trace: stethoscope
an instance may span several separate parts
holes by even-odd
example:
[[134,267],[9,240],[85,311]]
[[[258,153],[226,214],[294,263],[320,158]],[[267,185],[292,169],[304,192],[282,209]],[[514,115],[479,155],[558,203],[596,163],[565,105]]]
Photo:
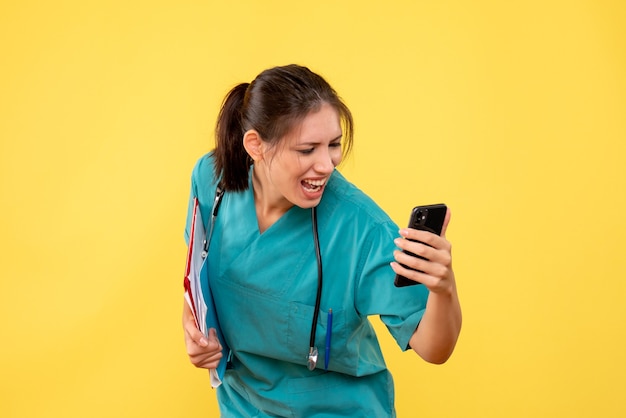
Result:
[[[317,265],[317,273],[318,279],[315,306],[311,326],[309,345],[309,351],[307,357],[307,366],[309,370],[314,370],[316,366],[318,358],[318,350],[315,344],[316,330],[316,326],[318,319],[321,300],[323,279],[322,266],[322,261],[319,240],[317,222],[317,212],[316,207],[311,208],[312,222],[312,227]],[[215,195],[210,222],[210,228],[206,238],[203,243],[203,248],[202,257],[205,258],[208,254],[210,244],[213,233],[215,221],[225,191],[218,185]]]

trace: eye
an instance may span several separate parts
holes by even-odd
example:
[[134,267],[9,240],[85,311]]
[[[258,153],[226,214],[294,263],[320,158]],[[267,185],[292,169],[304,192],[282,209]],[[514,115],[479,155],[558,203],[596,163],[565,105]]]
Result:
[[298,150],[298,152],[304,155],[306,155],[311,154],[314,150],[314,148],[307,148],[309,149],[304,149]]
[[333,142],[332,144],[331,142],[329,146],[332,148],[340,148],[341,146],[341,142]]

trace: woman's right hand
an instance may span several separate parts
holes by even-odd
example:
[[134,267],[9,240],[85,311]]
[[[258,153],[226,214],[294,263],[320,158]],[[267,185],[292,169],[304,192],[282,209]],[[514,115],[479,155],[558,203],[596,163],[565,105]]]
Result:
[[216,369],[222,356],[222,347],[218,339],[214,328],[209,329],[209,336],[205,337],[202,332],[198,329],[192,312],[186,301],[184,301],[183,316],[183,325],[186,349],[189,357],[192,364],[199,368]]

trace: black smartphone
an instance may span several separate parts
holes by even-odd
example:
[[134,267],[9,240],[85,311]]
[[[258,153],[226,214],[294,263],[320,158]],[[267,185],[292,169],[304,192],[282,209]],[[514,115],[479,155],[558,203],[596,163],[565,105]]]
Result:
[[[425,230],[436,234],[441,235],[442,230],[447,210],[447,206],[444,204],[435,204],[433,205],[417,206],[412,209],[408,227],[419,230]],[[397,274],[394,283],[396,287],[401,287],[415,285],[419,283]],[[403,252],[413,256],[417,255],[407,251]],[[403,267],[410,268],[410,267],[403,265]],[[417,256],[418,257],[424,259],[423,257]]]

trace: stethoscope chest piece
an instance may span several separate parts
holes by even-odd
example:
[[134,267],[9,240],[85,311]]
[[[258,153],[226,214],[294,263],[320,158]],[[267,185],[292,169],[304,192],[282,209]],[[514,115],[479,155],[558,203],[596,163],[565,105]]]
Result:
[[308,356],[308,360],[307,365],[309,370],[314,370],[316,366],[318,357],[318,351],[317,347],[310,347],[310,350]]

